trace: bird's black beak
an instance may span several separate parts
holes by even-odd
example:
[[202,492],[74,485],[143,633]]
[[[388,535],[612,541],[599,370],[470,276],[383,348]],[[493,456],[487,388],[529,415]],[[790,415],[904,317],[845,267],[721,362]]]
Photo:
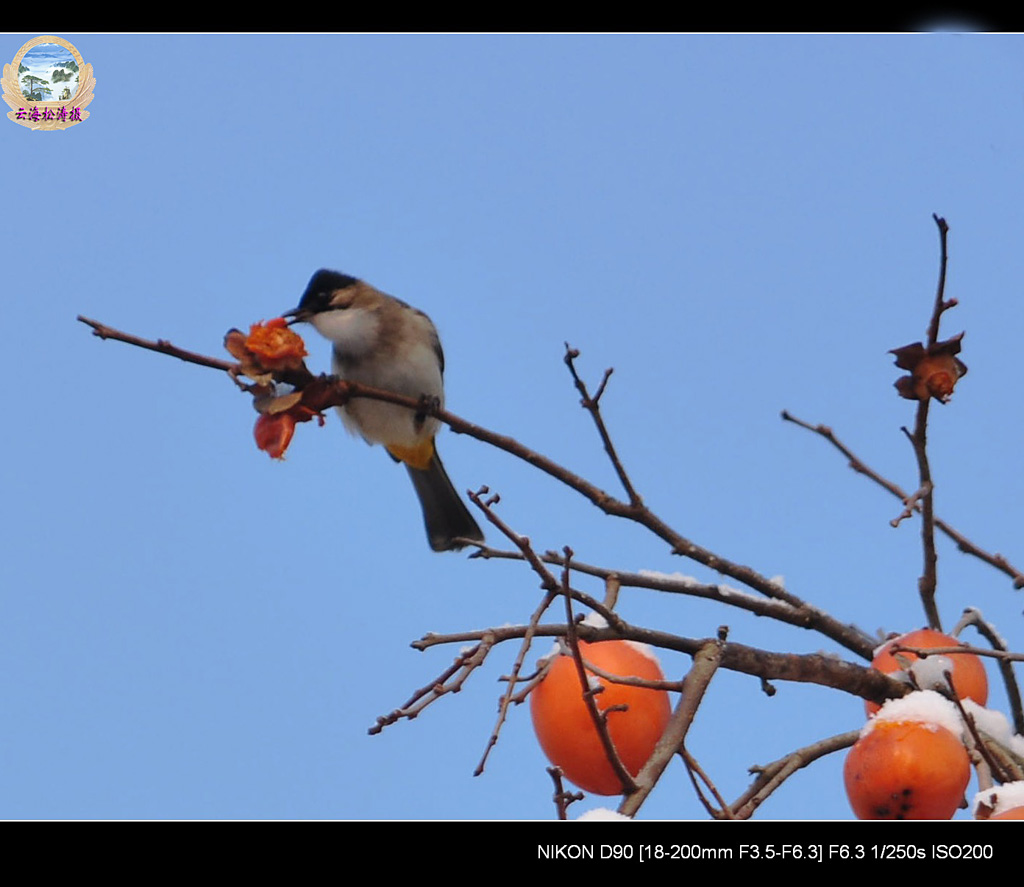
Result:
[[307,321],[311,313],[304,309],[298,307],[283,313],[281,316],[286,318],[290,318],[288,322],[291,325]]

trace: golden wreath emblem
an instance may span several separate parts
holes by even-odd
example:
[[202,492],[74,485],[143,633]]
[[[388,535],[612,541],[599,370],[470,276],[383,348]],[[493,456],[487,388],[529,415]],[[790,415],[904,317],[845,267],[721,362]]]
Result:
[[85,109],[92,100],[95,83],[92,66],[84,63],[81,55],[75,46],[63,38],[51,35],[44,35],[32,39],[21,47],[10,64],[4,64],[2,81],[3,99],[11,109],[6,116],[14,122],[35,130],[64,130],[84,120],[90,115]]

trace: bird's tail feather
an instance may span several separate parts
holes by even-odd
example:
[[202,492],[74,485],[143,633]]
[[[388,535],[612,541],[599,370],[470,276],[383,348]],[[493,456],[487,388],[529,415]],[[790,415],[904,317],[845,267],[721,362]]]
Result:
[[468,544],[458,538],[481,542],[485,541],[483,533],[462,499],[456,491],[435,451],[429,464],[424,470],[405,464],[421,504],[430,547],[435,551],[457,550]]

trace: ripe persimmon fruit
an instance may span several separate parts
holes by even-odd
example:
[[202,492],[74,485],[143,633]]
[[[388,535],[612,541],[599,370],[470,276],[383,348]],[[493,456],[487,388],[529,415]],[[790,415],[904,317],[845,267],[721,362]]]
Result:
[[970,777],[969,757],[960,739],[944,727],[924,721],[872,721],[870,731],[861,736],[851,749],[844,764],[844,782],[851,806],[858,819],[950,819],[960,805]]
[[265,451],[274,459],[282,459],[293,437],[296,426],[296,420],[288,411],[275,414],[259,414],[254,429],[254,435],[258,448]]
[[1011,808],[1001,813],[992,815],[988,819],[988,821],[997,820],[1024,820],[1024,806],[1019,806],[1017,807]]
[[[623,788],[608,758],[585,702],[576,664],[571,656],[562,654],[557,656],[543,680],[531,693],[531,714],[535,731],[545,755],[574,784],[589,792],[605,795],[622,794]],[[599,683],[605,688],[593,697],[600,712],[616,706],[628,706],[625,710],[608,711],[606,717],[608,732],[619,756],[629,774],[636,776],[651,755],[669,720],[670,705],[667,691],[614,683],[594,675],[588,669],[586,678],[592,687]],[[583,659],[609,674],[658,681],[665,680],[654,654],[640,644],[619,640],[589,643],[580,641],[579,646]]]
[[[902,670],[902,666],[897,657],[905,657],[910,663],[919,658],[916,654],[904,651],[893,653],[892,648],[897,645],[926,649],[957,646],[961,645],[957,639],[932,629],[925,628],[905,634],[886,643],[872,661],[872,667],[887,674],[893,674]],[[969,698],[983,707],[988,701],[988,683],[984,666],[977,655],[969,653],[941,654],[948,657],[952,665],[951,673],[953,686],[958,698]],[[875,702],[865,701],[866,714],[871,715],[878,711],[879,707]]]

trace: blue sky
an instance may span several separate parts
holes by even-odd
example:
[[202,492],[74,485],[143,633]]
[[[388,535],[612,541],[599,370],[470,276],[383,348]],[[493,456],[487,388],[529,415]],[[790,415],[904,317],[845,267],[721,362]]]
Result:
[[[821,439],[778,420],[780,409],[832,427],[865,461],[909,489],[917,475],[901,425],[912,423],[914,405],[895,396],[890,349],[923,338],[937,276],[936,212],[951,224],[948,292],[962,303],[944,316],[943,336],[966,330],[962,357],[970,369],[949,406],[933,408],[930,429],[937,512],[983,546],[1024,565],[1019,366],[1024,274],[1024,38],[1017,36],[111,36],[65,34],[95,71],[90,119],[61,134],[0,125],[6,209],[1,250],[6,271],[9,369],[0,460],[3,495],[0,818],[552,818],[551,785],[524,706],[514,710],[483,776],[474,777],[517,646],[500,646],[461,692],[374,737],[366,729],[448,666],[456,648],[417,653],[408,644],[424,634],[524,622],[538,602],[538,579],[521,564],[431,553],[405,472],[340,428],[301,427],[284,464],[255,450],[252,407],[221,374],[90,336],[76,314],[218,356],[223,333],[292,308],[314,269],[333,266],[428,311],[445,342],[448,405],[458,415],[517,438],[617,494],[616,481],[562,362],[565,341],[582,351],[578,367],[591,383],[615,366],[603,408],[621,454],[647,503],[688,538],[784,582],[792,592],[871,632],[913,629],[925,623],[915,588],[922,564],[917,523],[890,528],[900,504],[851,471]],[[457,487],[499,491],[501,516],[542,550],[568,545],[587,563],[719,578],[514,459],[468,438],[445,433],[438,444]],[[859,700],[815,686],[782,684],[770,699],[750,677],[719,673],[693,726],[688,746],[728,799],[748,786],[747,768],[863,722]],[[775,651],[841,651],[821,636],[696,601],[630,589],[619,604],[628,621],[699,638],[729,624],[731,640]],[[1020,650],[1022,598],[1005,577],[939,540],[940,609],[948,627],[966,605],[979,607]],[[762,807],[766,819],[849,818],[838,754],[797,774]],[[647,819],[703,817],[683,769],[672,766],[642,812]],[[0,38],[5,62],[35,34]],[[327,368],[327,347],[310,335],[313,368]],[[688,659],[665,654],[666,673],[684,675]],[[1006,699],[990,668],[995,708]],[[591,797],[574,812],[614,802]]]

